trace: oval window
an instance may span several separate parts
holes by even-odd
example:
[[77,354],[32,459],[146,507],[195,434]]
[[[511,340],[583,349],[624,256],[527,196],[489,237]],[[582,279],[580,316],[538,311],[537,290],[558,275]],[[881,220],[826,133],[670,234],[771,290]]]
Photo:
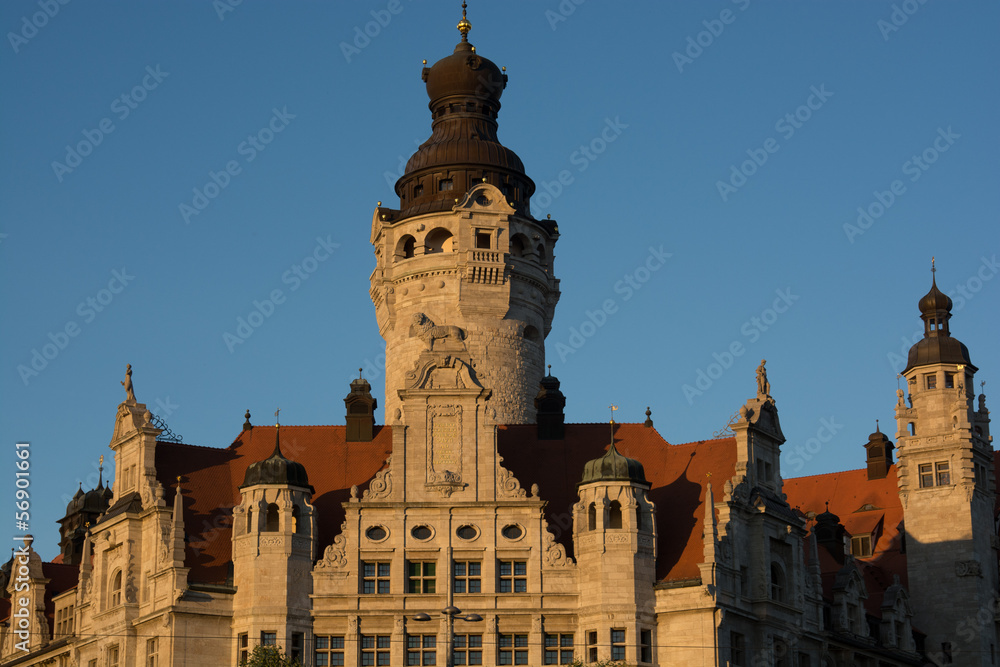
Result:
[[373,526],[366,530],[366,537],[372,541],[381,541],[385,539],[388,534],[385,528],[381,526]]
[[505,526],[500,533],[507,539],[512,540],[520,539],[524,535],[524,531],[522,527],[515,524]]
[[456,531],[456,535],[460,538],[464,540],[471,540],[475,538],[478,534],[478,530],[474,526],[470,525],[464,525],[459,527]]
[[420,540],[426,540],[432,538],[433,532],[429,526],[424,525],[420,525],[412,528],[411,534],[415,539]]

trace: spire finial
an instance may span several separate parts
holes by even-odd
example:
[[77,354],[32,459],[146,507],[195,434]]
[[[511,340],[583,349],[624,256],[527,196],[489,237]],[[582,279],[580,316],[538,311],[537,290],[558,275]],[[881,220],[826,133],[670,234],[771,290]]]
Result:
[[280,407],[278,408],[277,408],[274,414],[275,414],[276,420],[276,427],[280,426],[279,415],[280,411]]
[[466,13],[467,5],[463,0],[462,7],[462,18],[458,24],[457,27],[462,36],[462,42],[464,43],[468,42],[467,37],[468,33],[471,29],[471,24],[467,19]]
[[648,405],[645,413],[646,419],[644,422],[644,427],[653,427],[653,422],[651,418],[651,410]]
[[879,421],[880,420],[876,419],[876,432],[878,433],[880,432],[879,427]]
[[936,273],[935,258],[936,257],[932,256],[932,284],[936,286]]
[[99,458],[99,483],[98,487],[101,488],[103,487],[103,465],[104,457],[102,454]]
[[363,379],[363,368],[359,368],[359,379]]
[[612,425],[615,423],[614,418],[614,412],[618,410],[618,406],[614,405],[610,405],[609,408],[611,411],[611,418],[610,422]]
[[549,364],[547,365],[548,375],[551,376],[551,364]]
[[253,427],[250,421],[251,415],[249,409],[247,409],[245,415],[245,421],[243,426],[243,430],[249,430]]

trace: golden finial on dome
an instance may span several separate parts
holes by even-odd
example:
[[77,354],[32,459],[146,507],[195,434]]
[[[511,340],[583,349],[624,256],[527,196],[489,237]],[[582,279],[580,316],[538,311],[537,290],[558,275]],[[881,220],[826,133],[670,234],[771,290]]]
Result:
[[466,14],[467,6],[466,2],[462,2],[462,18],[457,26],[458,29],[462,35],[462,42],[467,42],[467,35],[471,28],[471,23],[467,19]]

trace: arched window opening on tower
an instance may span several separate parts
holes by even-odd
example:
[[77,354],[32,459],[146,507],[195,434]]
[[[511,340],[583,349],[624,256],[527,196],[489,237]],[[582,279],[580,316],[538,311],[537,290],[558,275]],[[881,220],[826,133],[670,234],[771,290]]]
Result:
[[267,506],[264,532],[277,532],[279,529],[279,514],[278,505],[271,503]]
[[528,242],[525,236],[521,234],[516,234],[511,237],[510,246],[510,251],[511,256],[519,258],[525,256],[528,248]]
[[453,244],[454,239],[452,235],[448,230],[441,228],[436,228],[427,234],[425,241],[425,252],[428,254],[446,252],[452,252],[454,247]]
[[547,257],[546,250],[544,244],[539,244],[537,247],[537,251],[539,262],[543,265],[547,265]]
[[121,605],[122,585],[122,572],[119,568],[112,576],[110,591],[110,606],[115,607]]
[[597,519],[596,504],[591,502],[588,509],[588,529],[592,531],[597,529]]
[[252,510],[248,508],[247,512],[246,525],[246,533],[248,534],[252,532]]
[[525,339],[533,341],[537,341],[540,339],[540,335],[538,329],[530,325],[525,327],[523,335]]
[[781,565],[776,562],[772,562],[770,569],[771,580],[770,585],[770,598],[775,601],[783,602],[785,594],[785,574]]
[[649,530],[647,518],[647,514],[641,506],[637,506],[635,510],[635,516],[637,529],[641,531]]
[[300,519],[300,509],[298,505],[293,505],[292,512],[292,516],[293,532],[298,533],[302,533],[304,528],[303,524]]
[[622,529],[622,510],[621,505],[617,500],[610,503],[608,515],[608,528],[613,529]]
[[913,422],[909,422],[908,425],[909,435],[911,436],[915,436],[915,423]]
[[402,258],[402,259],[415,257],[415,246],[416,242],[414,237],[410,235],[404,235],[397,245],[396,254],[397,258]]

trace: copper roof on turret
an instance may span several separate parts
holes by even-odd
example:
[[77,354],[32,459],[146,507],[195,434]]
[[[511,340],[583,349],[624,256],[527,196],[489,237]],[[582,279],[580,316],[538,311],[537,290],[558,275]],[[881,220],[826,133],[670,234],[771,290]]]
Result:
[[280,449],[280,427],[276,424],[274,449],[269,458],[250,465],[246,470],[243,483],[240,488],[263,484],[273,484],[294,486],[308,489],[312,494],[315,490],[309,483],[305,468],[302,464],[285,458]]
[[932,285],[930,291],[917,302],[924,325],[924,337],[910,348],[906,367],[903,374],[918,366],[942,363],[951,363],[969,366],[973,371],[978,370],[972,365],[967,347],[958,340],[950,335],[950,321],[953,304],[952,300],[936,286],[936,269],[932,261]]
[[455,203],[473,184],[486,181],[501,190],[512,207],[523,215],[529,215],[528,201],[535,189],[534,183],[526,176],[522,161],[514,152],[501,144],[497,136],[497,115],[501,105],[499,101],[508,79],[503,69],[478,53],[467,37],[471,24],[466,17],[463,4],[463,16],[458,28],[462,37],[453,52],[422,71],[432,113],[432,134],[409,159],[404,174],[396,183],[395,190],[400,197],[400,212],[397,219],[430,212],[451,210]]

